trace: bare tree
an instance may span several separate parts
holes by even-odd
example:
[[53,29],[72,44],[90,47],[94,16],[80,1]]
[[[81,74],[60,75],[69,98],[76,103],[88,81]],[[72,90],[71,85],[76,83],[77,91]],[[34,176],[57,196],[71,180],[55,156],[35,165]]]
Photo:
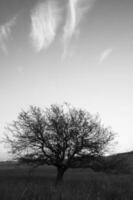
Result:
[[52,105],[48,108],[44,110],[39,109],[41,108],[31,106],[28,111],[23,111],[18,115],[18,119],[8,126],[8,131],[13,135],[7,136],[7,141],[11,148],[11,152],[12,152],[16,159],[23,163],[42,165],[46,164],[55,166],[57,169],[57,176],[56,180],[58,184],[63,178],[64,173],[68,168],[81,167],[82,165],[82,158],[87,157],[88,161],[103,155],[107,149],[109,143],[113,140],[114,136],[113,132],[109,128],[105,128],[101,123],[100,119],[96,116],[92,116],[89,112],[79,109],[74,108],[67,104],[65,104],[60,106],[56,105]]

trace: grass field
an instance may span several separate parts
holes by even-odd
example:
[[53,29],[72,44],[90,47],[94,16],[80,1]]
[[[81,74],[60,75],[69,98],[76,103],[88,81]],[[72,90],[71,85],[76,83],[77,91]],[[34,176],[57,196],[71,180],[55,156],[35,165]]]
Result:
[[51,168],[40,168],[35,171],[29,176],[28,169],[26,168],[0,168],[0,200],[133,200],[133,175],[109,175],[102,173],[94,173],[92,170],[84,169],[68,170],[64,177],[64,182],[61,188],[54,188],[54,182],[56,173],[55,169]]

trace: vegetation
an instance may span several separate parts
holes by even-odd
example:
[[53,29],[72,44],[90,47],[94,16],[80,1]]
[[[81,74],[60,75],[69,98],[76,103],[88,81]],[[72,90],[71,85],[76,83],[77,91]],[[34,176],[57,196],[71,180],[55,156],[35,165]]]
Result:
[[23,163],[35,165],[43,165],[45,164],[54,166],[57,170],[57,175],[56,182],[59,183],[61,182],[64,174],[69,168],[75,168],[82,167],[83,161],[87,159],[87,167],[89,167],[98,170],[92,165],[92,161],[100,162],[102,155],[106,152],[107,148],[110,143],[114,138],[114,134],[109,128],[105,128],[102,124],[98,116],[92,116],[89,112],[69,106],[68,104],[62,105],[64,106],[53,105],[45,110],[39,109],[41,108],[31,106],[28,111],[23,111],[18,115],[18,119],[11,124],[8,128],[8,131],[13,135],[10,137],[7,136],[7,141],[11,148],[12,152],[16,159]]
[[[108,128],[104,128],[100,120],[97,116],[93,116],[86,111],[76,109],[67,105],[63,106],[52,105],[52,106],[44,111],[36,107],[32,107],[27,111],[23,111],[18,115],[18,119],[8,126],[8,130],[11,134],[9,138],[8,134],[6,140],[9,145],[16,161],[19,161],[19,168],[14,161],[0,163],[0,199],[3,200],[66,200],[107,200],[133,200],[133,193],[132,189],[133,185],[133,169],[132,171],[133,152],[108,156],[104,156],[104,153],[108,150],[109,144],[114,140],[114,133]],[[65,172],[64,181],[62,184],[57,184],[57,188],[53,183],[55,178],[56,170],[57,168],[57,183],[61,183],[62,178]],[[44,166],[46,163],[48,166]]]
[[6,169],[0,169],[0,199],[3,200],[76,200],[119,200],[133,200],[133,174],[127,175],[112,175],[101,173],[97,173],[87,169],[70,169],[65,173],[63,187],[62,185],[62,190],[60,193],[59,188],[54,188],[53,183],[54,178],[56,172],[54,168],[46,168],[42,167],[37,169],[29,177],[28,169],[23,167],[17,168],[10,168]]

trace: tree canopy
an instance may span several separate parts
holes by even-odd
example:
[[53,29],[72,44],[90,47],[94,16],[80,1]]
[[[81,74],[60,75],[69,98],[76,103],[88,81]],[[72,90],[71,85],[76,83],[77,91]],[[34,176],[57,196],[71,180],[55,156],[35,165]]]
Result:
[[16,159],[23,163],[32,164],[42,165],[46,164],[55,166],[57,169],[57,181],[61,180],[65,171],[69,168],[82,167],[82,159],[87,156],[88,161],[101,156],[105,153],[110,143],[114,138],[114,134],[110,128],[106,128],[102,125],[99,117],[91,115],[89,112],[81,109],[77,109],[67,104],[62,105],[52,105],[44,110],[38,107],[32,106],[26,111],[21,111],[18,116],[17,120],[8,126],[8,130],[11,134],[9,138],[7,135],[7,141],[11,148],[11,151],[15,158]]

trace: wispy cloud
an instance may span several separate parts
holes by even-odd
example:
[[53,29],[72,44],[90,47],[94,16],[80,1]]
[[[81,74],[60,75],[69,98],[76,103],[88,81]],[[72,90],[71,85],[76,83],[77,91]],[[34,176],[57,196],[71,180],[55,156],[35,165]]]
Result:
[[57,29],[59,25],[59,23],[61,19],[59,6],[58,6],[56,1],[54,0],[48,0],[44,2],[39,2],[32,11],[31,16],[32,27],[31,28],[31,34],[30,34],[33,44],[37,51],[41,51],[43,49],[47,48],[53,41],[56,35]]
[[[66,0],[66,4],[63,5],[66,5],[62,7],[63,3],[60,2],[63,0],[40,0],[31,11],[31,31],[30,35],[32,43],[35,48],[37,52],[39,52],[43,49],[45,49],[49,47],[52,43],[56,37],[57,31],[60,25],[61,20],[65,23],[61,25],[63,29],[63,31],[62,40],[64,49],[63,58],[67,55],[67,53],[68,47],[72,37],[77,34],[75,33],[79,32],[79,25],[85,15],[89,9],[91,9],[93,4],[96,0]],[[64,9],[66,11],[67,15],[63,14],[62,10]]]
[[64,57],[67,51],[67,48],[69,44],[69,42],[73,35],[76,33],[77,29],[78,26],[86,12],[92,7],[92,3],[94,3],[94,0],[93,1],[91,0],[68,0],[68,7],[66,23],[64,27],[63,35],[64,51]]
[[100,56],[99,63],[102,63],[103,62],[109,57],[113,50],[112,48],[107,48],[109,49],[106,49],[102,52]]
[[14,26],[16,21],[16,17],[13,18],[8,22],[3,25],[0,26],[0,47],[2,51],[6,54],[8,53],[8,49],[7,48],[6,43],[8,40],[11,34],[12,27]]

